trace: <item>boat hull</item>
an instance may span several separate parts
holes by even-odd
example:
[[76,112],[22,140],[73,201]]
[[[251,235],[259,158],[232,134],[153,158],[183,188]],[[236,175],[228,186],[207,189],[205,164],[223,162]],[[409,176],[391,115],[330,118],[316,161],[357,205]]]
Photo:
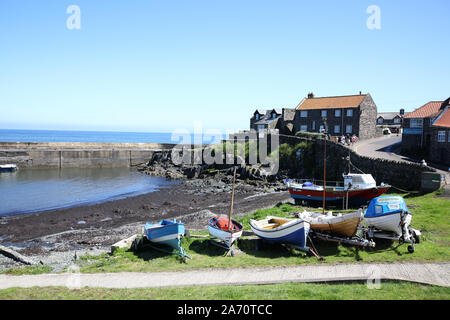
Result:
[[308,234],[310,229],[309,223],[303,220],[297,219],[293,219],[288,223],[284,224],[279,227],[272,229],[266,229],[261,227],[261,222],[268,221],[275,217],[268,217],[264,220],[260,221],[250,220],[250,225],[253,232],[255,234],[262,239],[268,242],[273,243],[286,243],[305,248]]
[[299,217],[309,222],[312,230],[315,230],[320,232],[327,233],[338,236],[349,237],[353,237],[356,233],[359,225],[363,217],[362,210],[357,211],[352,213],[345,214],[341,216],[332,217],[328,217],[321,214],[312,214],[307,212],[300,214]]
[[[372,188],[368,189],[350,190],[348,192],[348,202],[350,206],[359,206],[367,204],[373,199],[381,195],[387,191],[391,187],[387,186]],[[296,187],[289,187],[290,196],[296,200],[309,202],[313,203],[322,204],[323,198],[323,190],[314,190],[306,188]],[[326,187],[325,194],[325,201],[328,203],[333,202],[331,203],[341,204],[347,196],[347,192],[342,190],[333,190],[332,187],[328,191]]]
[[232,231],[226,230],[214,226],[214,219],[209,220],[208,229],[211,236],[215,237],[221,240],[229,247],[231,247],[235,241],[239,239],[242,235],[243,231],[242,225],[241,225],[237,222],[235,220],[231,220],[233,225],[236,228]]
[[410,224],[412,219],[412,215],[408,213],[397,212],[395,213],[387,214],[374,217],[364,217],[364,220],[368,227],[375,228],[384,231],[392,232],[399,236],[402,235],[401,216],[402,214],[406,214],[405,218],[404,223],[406,230]]
[[179,241],[185,233],[185,228],[183,223],[179,223],[172,221],[162,220],[158,223],[154,224],[150,223],[146,223],[145,228],[145,234],[148,240],[154,243],[168,245],[176,249],[180,248],[179,247]]
[[5,165],[0,165],[0,172],[13,172],[17,170],[17,166],[13,164],[7,164]]

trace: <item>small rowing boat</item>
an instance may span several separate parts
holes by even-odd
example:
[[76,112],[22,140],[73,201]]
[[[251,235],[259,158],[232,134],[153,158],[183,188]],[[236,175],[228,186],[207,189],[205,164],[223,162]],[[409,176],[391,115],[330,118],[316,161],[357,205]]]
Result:
[[311,229],[314,230],[338,236],[348,237],[352,237],[356,234],[358,226],[363,218],[363,211],[360,209],[356,211],[351,213],[333,215],[331,211],[327,212],[325,215],[321,213],[317,212],[311,212],[305,211],[297,213],[296,212],[296,216],[310,223]]
[[179,249],[179,240],[183,237],[185,233],[185,229],[184,224],[175,220],[171,221],[163,219],[157,223],[153,223],[147,222],[144,228],[147,239],[151,242],[159,244],[163,244],[168,245],[175,249]]
[[270,243],[274,243],[274,242],[290,244],[300,248],[307,249],[306,244],[307,238],[310,228],[310,224],[302,219],[292,219],[270,216],[269,216],[262,220],[250,220],[250,225],[253,232],[260,238]]
[[208,229],[211,236],[220,240],[225,245],[212,241],[211,243],[227,250],[234,256],[233,245],[242,235],[243,231],[243,226],[231,218],[232,216],[234,196],[236,175],[236,167],[234,167],[233,183],[232,190],[230,208],[228,217],[221,217],[217,216],[209,220],[208,225]]
[[229,248],[233,247],[234,242],[242,236],[243,229],[241,224],[232,219],[232,225],[230,229],[229,223],[229,219],[226,217],[220,217],[218,216],[211,219],[208,224],[208,228],[210,235],[219,239],[224,242],[225,245]]

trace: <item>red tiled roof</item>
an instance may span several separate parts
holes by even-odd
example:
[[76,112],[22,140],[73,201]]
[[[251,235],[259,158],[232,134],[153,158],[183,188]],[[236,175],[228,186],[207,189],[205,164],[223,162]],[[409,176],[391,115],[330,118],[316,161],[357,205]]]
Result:
[[418,108],[411,112],[405,115],[404,118],[424,118],[434,116],[438,114],[443,101],[431,101],[422,106],[422,107]]
[[306,98],[295,108],[298,110],[325,109],[346,108],[354,108],[359,106],[363,100],[367,95],[362,95],[341,96],[329,97]]
[[433,124],[433,126],[443,127],[447,127],[450,128],[450,108],[447,107]]

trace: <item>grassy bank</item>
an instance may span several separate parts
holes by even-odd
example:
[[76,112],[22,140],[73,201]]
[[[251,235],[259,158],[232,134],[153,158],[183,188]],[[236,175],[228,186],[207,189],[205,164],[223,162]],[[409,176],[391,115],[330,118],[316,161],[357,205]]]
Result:
[[357,300],[361,299],[368,300],[446,300],[450,299],[450,288],[434,286],[405,282],[382,282],[379,289],[369,289],[365,283],[328,284],[286,283],[282,284],[264,285],[229,286],[207,286],[164,288],[126,289],[85,288],[77,289],[70,289],[63,287],[25,288],[13,288],[0,290],[0,300],[30,300],[34,299],[53,300],[69,299],[74,300],[138,300],[142,299],[179,300],[201,300],[309,300]]

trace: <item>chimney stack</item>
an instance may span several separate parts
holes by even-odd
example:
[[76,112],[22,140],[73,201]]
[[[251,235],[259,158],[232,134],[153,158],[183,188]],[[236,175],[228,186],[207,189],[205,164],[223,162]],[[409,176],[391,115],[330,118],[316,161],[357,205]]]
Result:
[[362,91],[359,91],[359,95],[362,95]]
[[311,93],[308,93],[308,98],[314,98],[314,96],[313,92],[309,92]]

